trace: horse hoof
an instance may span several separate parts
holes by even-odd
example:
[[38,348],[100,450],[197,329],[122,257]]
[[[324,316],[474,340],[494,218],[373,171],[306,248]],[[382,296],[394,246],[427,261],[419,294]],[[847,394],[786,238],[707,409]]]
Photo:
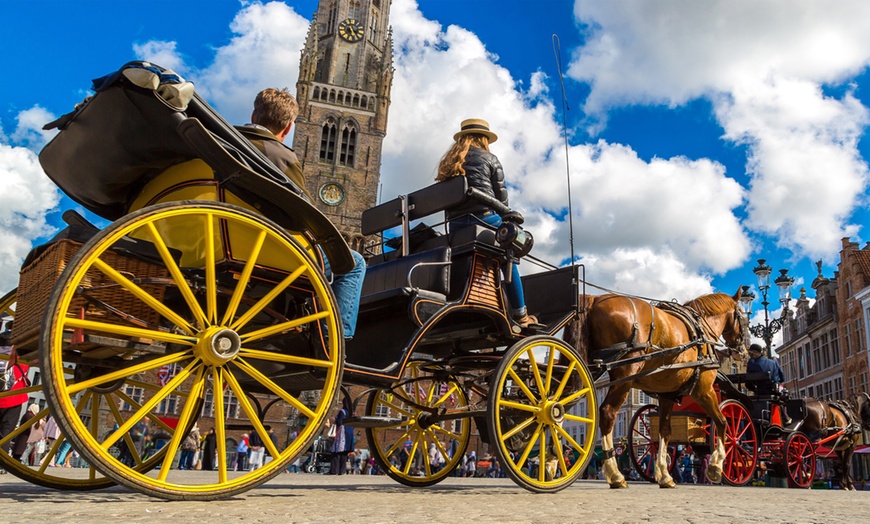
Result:
[[671,480],[666,483],[662,484],[659,484],[660,488],[665,489],[674,489],[677,487],[675,481]]
[[706,474],[708,479],[714,484],[720,483],[722,479],[722,474],[720,469],[712,467],[708,467]]
[[622,479],[622,481],[614,483],[609,484],[610,489],[627,489],[628,485],[626,481]]

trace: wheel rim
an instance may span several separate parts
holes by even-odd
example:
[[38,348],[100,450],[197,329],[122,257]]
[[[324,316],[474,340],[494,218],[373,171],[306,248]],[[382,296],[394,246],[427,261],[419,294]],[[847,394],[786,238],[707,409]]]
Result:
[[744,485],[752,478],[757,462],[757,443],[756,432],[748,411],[740,403],[733,401],[726,401],[719,407],[726,420],[726,440],[725,445],[726,453],[723,468],[723,478],[732,485]]
[[787,439],[785,459],[787,471],[790,480],[796,487],[805,488],[811,486],[815,472],[815,451],[813,446],[808,437],[801,433],[794,433]]
[[[629,441],[629,456],[634,468],[643,479],[655,483],[655,462],[658,452],[658,442],[652,438],[652,430],[651,417],[658,417],[657,405],[649,404],[638,409],[631,421],[631,437]],[[668,446],[668,471],[672,471],[674,459],[673,447]]]
[[[597,407],[592,379],[586,367],[575,350],[561,340],[550,337],[531,337],[516,344],[507,351],[498,366],[489,395],[488,416],[491,436],[497,457],[507,473],[516,483],[529,490],[539,492],[557,491],[568,486],[582,473],[591,457],[597,417]],[[571,411],[586,412],[584,416]]]
[[[115,484],[112,480],[103,476],[92,467],[79,468],[49,467],[60,458],[66,459],[67,455],[72,456],[72,449],[66,449],[68,444],[63,433],[47,451],[41,466],[36,467],[26,466],[9,454],[9,443],[20,436],[25,438],[31,427],[41,420],[47,419],[50,414],[48,409],[43,409],[28,421],[0,439],[0,461],[7,471],[26,481],[49,488],[69,490],[87,490],[104,488]],[[5,313],[14,320],[17,300],[17,288],[0,298],[0,313]],[[4,392],[0,392],[0,399],[23,393],[41,392],[41,386],[37,384],[22,389]],[[0,354],[0,360],[8,361],[8,355]],[[73,381],[72,375],[70,371],[66,376],[68,381]],[[77,409],[83,408],[84,404],[77,404]]]
[[[422,369],[424,362],[413,362],[408,365],[400,384],[392,389],[373,392],[367,405],[367,413],[371,416],[400,417],[401,421],[388,427],[367,429],[367,437],[376,461],[389,476],[401,483],[412,486],[425,486],[434,484],[449,476],[459,464],[467,448],[471,432],[471,418],[439,420],[437,416],[453,415],[469,411],[469,402],[463,387],[452,377],[435,375]],[[440,467],[432,464],[429,452],[432,445],[445,459]]]
[[[65,431],[87,459],[107,476],[140,491],[170,499],[215,498],[238,493],[270,479],[305,448],[323,423],[336,396],[342,369],[343,343],[334,296],[318,267],[299,244],[275,224],[242,208],[209,202],[159,204],[136,212],[113,223],[81,248],[58,280],[50,300],[41,347],[41,361],[51,363],[45,372],[50,404]],[[170,471],[186,432],[196,421],[204,402],[215,419],[217,471],[192,479]],[[114,387],[119,379],[130,383],[129,377],[142,377],[135,389],[114,390],[121,403],[101,403],[91,408],[116,425],[101,441],[82,423],[70,398],[87,388]],[[227,459],[227,420],[257,432],[273,461],[256,470],[236,475]],[[128,432],[138,424],[156,427],[164,436],[166,450],[150,476],[136,469],[143,459],[132,450],[132,467],[110,454],[111,446],[121,441],[133,448]],[[280,400],[310,421],[282,451],[272,444],[253,395]],[[114,254],[132,238],[152,244],[167,275],[139,281],[112,267]],[[104,356],[90,376],[72,385],[60,380],[64,355],[92,361],[84,350],[105,339],[120,340],[132,348],[147,347],[121,356]],[[84,319],[73,305],[77,289],[94,295],[116,309],[143,311],[130,321]],[[111,299],[99,295],[102,288],[92,284],[99,275],[103,287],[124,288],[123,298]],[[296,304],[280,315],[272,311],[275,301]],[[284,340],[306,341],[305,347],[292,354]],[[166,286],[163,300],[156,300],[153,281]],[[297,398],[300,390],[314,390],[307,404]],[[162,420],[174,402],[175,425]],[[275,378],[275,374],[307,376],[307,380]],[[244,246],[233,245],[238,238]],[[276,270],[273,261],[283,264]]]

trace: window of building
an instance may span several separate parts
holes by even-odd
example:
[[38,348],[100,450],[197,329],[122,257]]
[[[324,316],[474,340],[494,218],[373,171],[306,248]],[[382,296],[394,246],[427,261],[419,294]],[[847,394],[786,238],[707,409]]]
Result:
[[845,327],[844,339],[845,343],[845,353],[848,358],[852,353],[852,346],[851,327],[847,324]]
[[340,156],[339,160],[340,164],[353,167],[354,162],[357,138],[357,131],[355,125],[351,122],[346,122],[342,131]]
[[[141,405],[144,398],[144,388],[128,385],[124,387],[124,394],[128,397],[134,402]],[[123,401],[122,400],[120,408],[123,411],[130,411],[134,409],[134,406]]]
[[831,349],[833,361],[833,365],[838,365],[841,360],[837,333],[837,329],[833,329],[829,332],[830,338]]
[[179,396],[175,395],[169,395],[168,397],[162,400],[159,404],[157,408],[157,413],[166,414],[175,414],[178,406]]
[[823,366],[822,369],[827,369],[831,367],[830,347],[827,334],[822,334],[820,337],[820,341],[822,361]]
[[337,10],[335,2],[330,4],[328,13],[326,34],[332,34],[335,30],[336,26],[337,14]]
[[348,12],[348,18],[352,18],[354,19],[358,18],[360,11],[360,3],[357,1],[353,1],[349,3]]
[[820,345],[818,337],[812,341],[812,347],[813,365],[816,372],[820,371],[823,369],[821,366]]
[[858,318],[855,322],[856,346],[856,352],[860,352],[866,349],[864,346],[864,338],[861,334],[862,328],[862,319]]
[[319,157],[322,162],[335,162],[336,132],[336,124],[334,118],[329,118],[323,125],[322,129],[320,151]]

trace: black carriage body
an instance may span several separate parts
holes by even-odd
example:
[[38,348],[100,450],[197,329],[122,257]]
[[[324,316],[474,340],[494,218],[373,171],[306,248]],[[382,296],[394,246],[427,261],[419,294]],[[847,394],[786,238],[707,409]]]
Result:
[[[470,198],[465,177],[455,177],[385,203],[366,211],[362,218],[364,235],[375,235],[395,227],[402,227],[402,235],[391,242],[397,248],[369,258],[362,296],[356,335],[346,343],[347,364],[344,377],[351,382],[382,386],[398,379],[414,354],[422,358],[459,357],[481,352],[495,352],[533,333],[513,330],[503,289],[501,266],[507,258],[506,252],[497,244],[495,231],[483,223],[443,234],[422,223],[411,230],[410,223],[459,205]],[[566,267],[523,277],[527,309],[546,326],[541,332],[553,335],[576,314],[578,304],[577,267]]]

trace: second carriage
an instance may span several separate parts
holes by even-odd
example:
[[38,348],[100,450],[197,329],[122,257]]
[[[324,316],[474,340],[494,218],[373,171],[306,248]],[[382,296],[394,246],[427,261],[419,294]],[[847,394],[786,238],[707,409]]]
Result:
[[[353,259],[335,227],[281,174],[176,75],[147,63],[132,63],[95,83],[96,95],[53,124],[61,130],[39,157],[46,172],[72,200],[112,223],[99,230],[72,213],[68,229],[34,253],[23,271],[17,294],[13,340],[21,362],[38,363],[48,406],[39,416],[53,415],[64,434],[54,446],[68,440],[89,464],[90,488],[117,482],[147,494],[168,499],[215,499],[241,492],[272,478],[309,447],[327,420],[343,385],[363,387],[366,410],[350,422],[365,427],[375,458],[391,477],[408,485],[429,485],[444,479],[469,444],[472,419],[510,477],[533,492],[562,490],[580,475],[591,455],[596,415],[595,392],[586,366],[574,349],[554,336],[577,312],[579,279],[575,267],[552,269],[524,279],[528,305],[542,325],[524,330],[508,318],[499,267],[526,254],[528,236],[517,226],[497,240],[494,230],[480,225],[419,241],[409,224],[471,197],[462,178],[422,190],[373,208],[363,217],[365,235],[401,226],[403,247],[370,260],[356,336],[345,345],[337,305],[324,270],[324,254],[335,272],[349,271]],[[206,410],[214,415],[216,437],[215,470],[193,476],[171,469],[183,440]],[[255,471],[235,472],[227,457],[231,414],[260,436],[272,460]],[[283,450],[274,444],[264,423],[267,411],[281,400],[309,421]],[[44,469],[17,472],[44,484],[73,489],[88,482],[54,480]],[[170,437],[162,449],[144,452],[142,428],[150,426]],[[434,468],[426,452],[434,448],[447,462]],[[390,461],[410,441],[405,463]],[[116,454],[119,446],[129,450],[123,459]]]

